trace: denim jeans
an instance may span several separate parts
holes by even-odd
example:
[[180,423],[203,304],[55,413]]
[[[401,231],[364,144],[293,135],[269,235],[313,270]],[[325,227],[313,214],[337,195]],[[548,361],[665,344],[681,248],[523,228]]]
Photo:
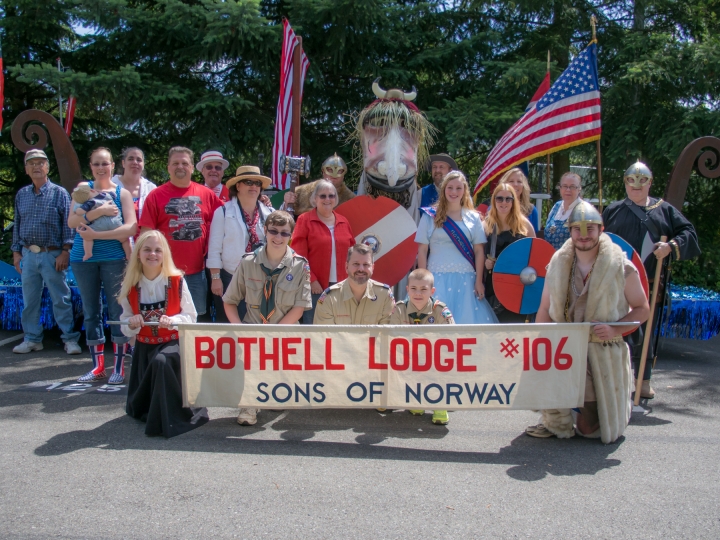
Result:
[[207,291],[208,287],[205,274],[205,270],[194,274],[185,275],[184,277],[191,295],[198,316],[206,314],[207,308]]
[[63,342],[77,342],[81,334],[74,331],[74,323],[71,300],[71,292],[66,280],[66,271],[59,272],[55,270],[55,259],[61,254],[60,250],[48,252],[33,253],[28,248],[22,248],[21,277],[24,307],[21,316],[22,325],[26,341],[40,343],[43,339],[43,328],[40,321],[41,307],[41,299],[43,291],[43,282],[48,289],[53,307],[53,315],[62,333]]
[[[105,343],[102,316],[102,305],[100,293],[101,284],[104,288],[108,309],[108,319],[112,321],[119,321],[123,311],[116,298],[121,286],[126,259],[118,260],[91,262],[71,262],[71,267],[76,279],[83,303],[85,333],[88,346]],[[129,338],[122,333],[120,325],[111,325],[111,337],[113,342],[120,344],[128,342]]]

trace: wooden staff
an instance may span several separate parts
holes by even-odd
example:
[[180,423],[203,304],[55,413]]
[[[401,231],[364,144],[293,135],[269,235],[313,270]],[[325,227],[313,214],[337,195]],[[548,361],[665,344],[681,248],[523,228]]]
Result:
[[[654,285],[651,296],[649,317],[646,324],[640,363],[636,380],[636,389],[634,401],[635,406],[639,405],[641,397],[641,390],[646,362],[646,358],[652,332],[652,328],[657,297],[660,286],[660,275],[662,268],[662,260],[658,259],[654,279]],[[667,242],[667,236],[661,236],[660,242]]]

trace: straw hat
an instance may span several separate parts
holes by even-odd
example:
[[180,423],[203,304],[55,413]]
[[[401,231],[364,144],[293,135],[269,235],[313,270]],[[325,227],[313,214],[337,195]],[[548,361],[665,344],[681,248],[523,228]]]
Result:
[[231,178],[226,182],[226,186],[229,188],[242,180],[260,180],[263,182],[262,189],[267,189],[273,181],[269,178],[260,174],[260,169],[256,166],[242,166],[237,168],[236,172],[236,176]]

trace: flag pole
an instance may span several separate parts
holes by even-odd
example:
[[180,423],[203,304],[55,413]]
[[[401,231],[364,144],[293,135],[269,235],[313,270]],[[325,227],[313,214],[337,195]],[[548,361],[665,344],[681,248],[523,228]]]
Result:
[[[599,210],[602,214],[604,205],[603,198],[602,176],[601,153],[601,143],[599,137],[596,141],[597,176],[598,182],[598,188]],[[595,15],[592,15],[590,21],[592,29],[592,38],[591,43],[597,43],[596,31],[597,19]]]
[[[546,156],[546,189],[548,195],[552,195],[552,191],[550,177],[550,152]],[[550,49],[547,52],[547,66],[546,73],[550,74]]]
[[300,156],[300,148],[301,94],[302,61],[301,59],[302,51],[302,38],[297,35],[297,44],[294,49],[293,54],[293,77],[292,90],[293,94],[292,107],[292,156]]
[[[63,127],[63,121],[62,100],[60,81],[58,84],[58,89],[59,111],[59,122],[61,127]],[[62,75],[61,61],[58,56],[57,61],[58,72]]]

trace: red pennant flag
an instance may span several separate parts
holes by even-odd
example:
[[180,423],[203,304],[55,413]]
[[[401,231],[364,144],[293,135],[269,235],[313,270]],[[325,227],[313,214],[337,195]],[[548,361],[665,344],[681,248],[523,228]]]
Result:
[[74,96],[70,96],[67,102],[66,118],[65,125],[65,131],[68,137],[70,136],[74,118],[76,106],[76,99]]

